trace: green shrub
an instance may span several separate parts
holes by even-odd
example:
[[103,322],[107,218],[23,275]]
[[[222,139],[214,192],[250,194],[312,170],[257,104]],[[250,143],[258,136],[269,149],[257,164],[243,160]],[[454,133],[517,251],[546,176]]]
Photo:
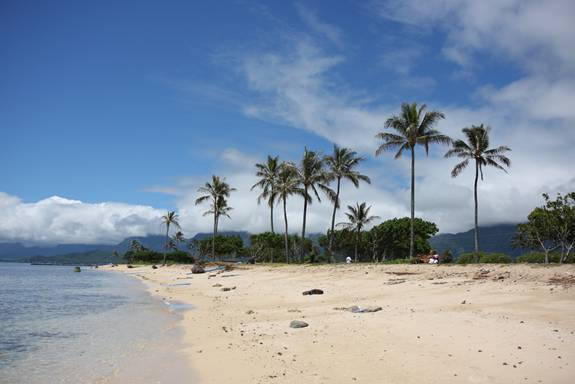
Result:
[[453,257],[452,253],[448,248],[440,257],[440,262],[443,263],[452,263],[453,261]]
[[[542,252],[531,252],[522,255],[518,257],[516,261],[520,263],[541,263],[541,264],[545,262],[545,254]],[[549,263],[559,263],[560,254],[556,253],[549,253]]]
[[457,260],[457,263],[461,264],[478,263],[513,263],[512,258],[508,255],[501,253],[489,253],[479,252],[478,254],[472,253],[464,253],[460,255]]

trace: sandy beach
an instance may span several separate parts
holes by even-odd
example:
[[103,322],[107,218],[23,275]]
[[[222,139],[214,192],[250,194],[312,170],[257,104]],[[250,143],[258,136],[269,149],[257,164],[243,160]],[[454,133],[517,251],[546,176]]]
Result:
[[[280,266],[272,265],[242,266],[231,271],[190,275],[190,266],[172,266],[154,270],[146,265],[127,270],[124,266],[113,268],[143,280],[151,293],[166,301],[192,304],[194,309],[185,312],[182,322],[185,333],[185,354],[189,359],[201,383],[517,383],[572,383],[575,377],[575,266],[485,265],[464,266],[448,265],[365,265]],[[348,309],[354,305],[361,307],[381,307],[380,311],[369,313],[354,313]],[[309,327],[297,329],[289,327],[292,320],[306,321]],[[302,291],[321,288],[324,295],[303,295]]]

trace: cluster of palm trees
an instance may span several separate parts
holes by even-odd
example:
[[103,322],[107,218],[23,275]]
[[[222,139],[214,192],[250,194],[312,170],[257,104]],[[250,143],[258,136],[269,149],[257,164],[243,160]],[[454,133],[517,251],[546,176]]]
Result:
[[[359,172],[357,168],[365,159],[352,150],[334,145],[333,152],[325,157],[318,152],[305,149],[302,159],[298,164],[288,161],[280,161],[278,156],[268,156],[266,162],[255,164],[258,180],[250,189],[259,189],[258,204],[265,201],[270,209],[270,230],[274,234],[274,207],[281,203],[283,208],[285,253],[286,259],[289,263],[287,203],[289,197],[298,196],[303,198],[301,241],[305,241],[308,206],[316,200],[321,203],[321,195],[325,196],[333,206],[329,236],[328,254],[333,255],[333,237],[337,212],[340,207],[341,182],[348,181],[358,188],[361,182],[371,183],[370,178]],[[443,144],[451,147],[445,155],[446,158],[457,157],[462,160],[452,169],[451,176],[456,177],[474,160],[475,166],[474,198],[475,210],[475,253],[479,252],[478,227],[478,209],[477,188],[479,175],[483,181],[483,168],[489,166],[505,171],[510,165],[510,160],[504,154],[511,150],[505,146],[489,148],[489,136],[490,128],[482,124],[462,129],[467,140],[453,140],[433,127],[445,117],[443,113],[436,111],[427,111],[426,105],[419,106],[415,103],[401,105],[401,113],[388,119],[384,126],[392,132],[380,132],[375,136],[382,141],[376,152],[376,156],[389,151],[395,151],[395,159],[400,158],[405,152],[409,153],[411,160],[411,217],[410,258],[414,257],[415,182],[416,146],[422,146],[427,156],[431,144]],[[198,190],[202,195],[195,200],[196,205],[210,201],[210,207],[203,215],[213,215],[214,221],[213,227],[212,256],[215,257],[215,239],[217,235],[219,220],[222,216],[229,217],[228,197],[236,190],[219,177],[214,175],[211,180]],[[369,215],[370,207],[364,202],[348,207],[347,217],[349,222],[337,224],[356,232],[358,239],[362,229],[378,217]],[[177,213],[169,212],[161,218],[166,226],[166,250],[170,241],[169,232],[170,226],[179,227]],[[305,249],[302,245],[299,260],[303,260]]]

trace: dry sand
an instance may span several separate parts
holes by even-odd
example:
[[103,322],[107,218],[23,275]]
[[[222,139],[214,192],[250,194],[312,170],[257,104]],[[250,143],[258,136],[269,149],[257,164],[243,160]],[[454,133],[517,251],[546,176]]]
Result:
[[[189,276],[190,266],[173,266],[154,270],[149,267],[114,268],[142,279],[152,293],[167,301],[176,301],[193,304],[194,309],[184,313],[185,351],[202,383],[214,384],[253,383],[575,383],[575,266],[481,265],[477,266],[385,265],[283,266],[246,266],[227,272]],[[335,308],[353,306],[382,306],[379,312],[358,314]],[[291,320],[302,320],[310,324],[307,328],[295,329],[289,327]],[[316,288],[324,290],[324,295],[303,296],[302,291]],[[224,287],[236,289],[222,291]]]

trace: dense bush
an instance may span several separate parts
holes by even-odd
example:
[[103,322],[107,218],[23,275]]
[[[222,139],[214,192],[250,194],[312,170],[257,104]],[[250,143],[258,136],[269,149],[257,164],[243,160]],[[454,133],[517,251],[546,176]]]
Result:
[[[134,251],[130,251],[126,252],[124,257],[128,263],[135,263],[152,264],[161,263],[163,260],[163,253],[157,252],[152,250],[144,249],[145,250]],[[191,255],[186,252],[179,250],[171,252],[167,253],[167,262],[184,263],[193,263],[194,259]]]
[[440,257],[440,262],[443,263],[452,263],[453,261],[453,255],[451,251],[450,250],[446,250]]
[[[518,257],[516,261],[520,263],[541,263],[541,264],[545,262],[545,254],[542,252],[531,252],[522,255]],[[548,257],[550,263],[559,263],[560,259],[560,253],[549,253]],[[569,255],[569,257],[563,262],[567,263],[571,263],[575,262],[575,258],[573,255]]]
[[479,252],[478,254],[472,253],[464,253],[460,255],[457,260],[457,263],[461,264],[478,263],[513,263],[512,258],[508,255],[501,253],[489,253]]

